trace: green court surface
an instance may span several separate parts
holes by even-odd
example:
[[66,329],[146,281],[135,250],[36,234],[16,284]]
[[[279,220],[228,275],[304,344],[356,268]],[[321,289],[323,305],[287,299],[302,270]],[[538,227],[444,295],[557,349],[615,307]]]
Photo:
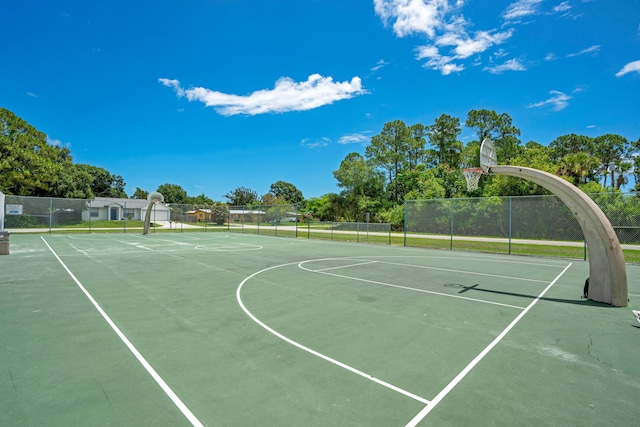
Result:
[[11,235],[11,256],[0,256],[0,367],[0,426],[190,426],[391,426],[638,425],[640,421],[640,329],[630,310],[640,308],[640,266],[627,265],[630,307],[616,308],[580,298],[589,263],[583,261],[445,251],[229,233],[159,233],[155,234]]

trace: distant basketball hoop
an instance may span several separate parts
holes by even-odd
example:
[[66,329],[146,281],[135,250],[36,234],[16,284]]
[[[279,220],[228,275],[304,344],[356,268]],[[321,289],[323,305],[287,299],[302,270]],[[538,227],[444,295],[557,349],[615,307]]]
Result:
[[162,194],[158,192],[152,192],[147,196],[147,200],[149,203],[145,217],[143,231],[143,235],[147,235],[150,231],[151,213],[154,208],[156,204],[164,202],[164,198]]
[[151,203],[162,203],[164,200],[164,198],[162,194],[158,192],[150,192],[147,197],[147,201]]

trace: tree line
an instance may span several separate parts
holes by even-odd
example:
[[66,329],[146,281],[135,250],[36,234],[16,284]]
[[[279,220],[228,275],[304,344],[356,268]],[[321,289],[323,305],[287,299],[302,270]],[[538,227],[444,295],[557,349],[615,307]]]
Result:
[[[616,191],[629,184],[630,176],[634,179],[633,191],[640,189],[638,184],[640,140],[630,141],[620,135],[606,134],[594,138],[575,134],[562,135],[545,145],[531,140],[523,145],[520,139],[521,132],[508,114],[485,109],[468,111],[464,126],[473,131],[474,138],[465,143],[459,139],[463,125],[459,119],[442,113],[431,125],[418,124],[406,125],[401,119],[385,123],[380,133],[372,137],[363,154],[356,152],[349,153],[332,174],[341,191],[307,199],[295,185],[284,181],[274,182],[267,193],[261,196],[252,189],[240,186],[224,195],[229,205],[255,205],[298,204],[300,210],[319,220],[332,221],[379,221],[401,225],[404,200],[441,198],[539,195],[548,193],[545,189],[529,181],[500,175],[483,176],[476,191],[468,191],[462,173],[462,168],[479,167],[480,142],[485,138],[491,138],[496,148],[498,163],[527,166],[558,175],[589,193]],[[124,179],[100,167],[73,163],[70,149],[49,144],[44,134],[8,110],[0,108],[0,190],[7,194],[67,198],[91,199],[95,197],[126,197]],[[208,206],[224,204],[204,195],[190,196],[180,185],[165,183],[155,190],[163,194],[167,203]],[[131,198],[145,199],[149,192],[137,186]]]
[[545,145],[532,141],[522,144],[520,137],[521,133],[508,113],[498,113],[492,110],[482,109],[468,111],[464,126],[473,131],[474,138],[465,143],[460,140],[462,125],[460,118],[442,114],[430,125],[417,124],[406,125],[401,119],[386,123],[378,135],[373,136],[363,155],[356,152],[347,155],[333,175],[342,191],[337,195],[326,195],[310,202],[321,211],[328,210],[328,216],[333,215],[337,209],[344,218],[361,222],[368,211],[381,221],[401,224],[404,200],[441,198],[539,195],[550,194],[547,190],[532,182],[518,178],[499,175],[484,175],[477,190],[468,192],[462,169],[480,166],[479,154],[481,142],[486,138],[491,138],[496,149],[498,164],[528,166],[560,176],[588,193],[618,191],[629,184],[630,175],[634,178],[634,191],[639,189],[638,183],[640,140],[630,141],[620,135],[606,134],[594,138],[575,134],[562,135]]
[[[74,164],[69,148],[48,144],[46,135],[7,109],[0,108],[0,192],[10,195],[82,199],[90,199],[101,197],[128,198],[125,189],[126,184],[122,176],[114,174],[103,168],[85,164]],[[292,184],[282,181],[277,181],[270,186],[270,191],[261,197],[254,191],[245,187],[238,187],[225,195],[230,205],[272,204],[291,203],[301,204],[304,200],[302,193]],[[190,197],[180,185],[165,183],[156,188],[163,195],[167,203],[180,204],[209,205],[223,204],[202,194]],[[149,192],[137,186],[130,198],[135,199],[146,199]]]

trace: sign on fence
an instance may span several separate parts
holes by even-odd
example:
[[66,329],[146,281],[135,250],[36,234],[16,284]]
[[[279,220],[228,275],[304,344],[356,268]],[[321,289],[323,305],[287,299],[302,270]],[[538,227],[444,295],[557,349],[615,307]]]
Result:
[[23,215],[23,205],[13,204],[6,204],[6,214],[9,215]]

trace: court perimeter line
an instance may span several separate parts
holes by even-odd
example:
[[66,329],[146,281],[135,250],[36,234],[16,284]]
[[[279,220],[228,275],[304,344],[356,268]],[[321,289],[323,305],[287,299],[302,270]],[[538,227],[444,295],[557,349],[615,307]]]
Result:
[[297,261],[295,262],[272,266],[256,272],[244,279],[239,285],[236,292],[237,301],[244,312],[255,322],[263,328],[277,337],[298,348],[313,355],[360,376],[422,403],[429,404],[429,400],[423,398],[410,392],[393,385],[348,365],[303,345],[287,337],[273,329],[260,320],[248,310],[244,304],[240,295],[242,288],[247,281],[262,273],[273,269],[293,265],[301,263]]
[[563,270],[517,317],[477,356],[428,404],[405,426],[408,427],[414,427],[425,418],[454,387],[498,344],[507,334],[549,290],[572,265],[570,262]]
[[41,235],[41,238],[47,247],[85,295],[90,301],[121,340],[138,360],[151,376],[188,420],[190,421],[193,426],[202,427],[203,425],[151,366],[136,348],[116,325],[86,289],[65,264],[44,238]]

